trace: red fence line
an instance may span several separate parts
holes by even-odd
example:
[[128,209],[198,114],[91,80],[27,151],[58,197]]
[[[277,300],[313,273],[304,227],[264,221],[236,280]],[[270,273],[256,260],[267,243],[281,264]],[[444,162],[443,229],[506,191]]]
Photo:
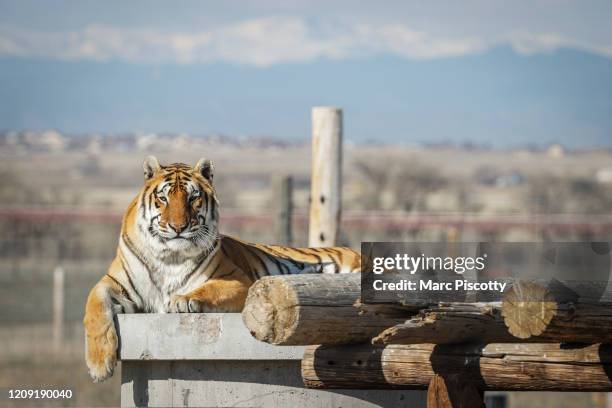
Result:
[[[596,233],[612,233],[612,215],[585,215],[569,214],[535,215],[515,214],[509,215],[459,214],[443,214],[372,211],[344,211],[342,225],[347,228],[400,229],[415,230],[429,228],[446,228],[469,229],[484,231],[501,231],[511,229],[542,231]],[[0,220],[12,220],[36,222],[77,222],[100,223],[120,223],[122,214],[116,211],[101,209],[83,209],[67,207],[6,207],[0,209]],[[269,225],[273,220],[271,214],[263,213],[250,213],[235,209],[226,209],[221,212],[221,222],[228,226],[250,226]],[[293,224],[305,227],[307,223],[307,213],[298,211],[293,217]]]

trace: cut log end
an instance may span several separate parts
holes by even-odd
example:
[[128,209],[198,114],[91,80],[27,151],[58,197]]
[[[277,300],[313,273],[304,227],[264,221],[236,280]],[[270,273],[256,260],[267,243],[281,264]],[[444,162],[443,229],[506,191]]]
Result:
[[261,341],[267,342],[271,344],[278,344],[285,343],[291,330],[298,320],[299,308],[296,307],[297,301],[297,295],[280,280],[263,278],[250,288],[242,315],[246,327],[248,327],[253,337]]
[[381,331],[405,321],[405,318],[389,317],[385,315],[376,315],[360,314],[358,309],[353,306],[360,294],[361,278],[359,274],[305,274],[265,277],[256,282],[250,289],[243,311],[243,320],[245,325],[258,340],[277,345],[346,344],[351,343],[368,342]]
[[502,315],[509,332],[514,336],[521,339],[525,339],[535,336],[541,335],[546,329],[557,312],[557,304],[553,296],[548,289],[538,284],[531,282],[517,282],[512,287],[504,296],[502,304]]

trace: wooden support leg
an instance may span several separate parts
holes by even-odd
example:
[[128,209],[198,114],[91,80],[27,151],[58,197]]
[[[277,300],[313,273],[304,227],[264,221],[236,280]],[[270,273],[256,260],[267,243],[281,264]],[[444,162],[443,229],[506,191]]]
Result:
[[431,379],[428,386],[427,403],[427,408],[485,408],[483,397],[483,392],[479,390],[472,384],[461,379],[455,375],[443,376],[436,374]]

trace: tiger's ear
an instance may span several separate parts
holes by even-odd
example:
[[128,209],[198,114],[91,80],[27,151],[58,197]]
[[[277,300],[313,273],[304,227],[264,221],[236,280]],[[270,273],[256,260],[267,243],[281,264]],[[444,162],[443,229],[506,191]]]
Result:
[[202,158],[197,163],[194,167],[194,171],[198,172],[200,174],[207,180],[212,184],[213,178],[213,172],[214,168],[212,163],[210,160]]
[[154,156],[149,156],[144,160],[143,167],[145,179],[146,180],[150,179],[155,173],[156,172],[161,169],[161,167],[156,157]]

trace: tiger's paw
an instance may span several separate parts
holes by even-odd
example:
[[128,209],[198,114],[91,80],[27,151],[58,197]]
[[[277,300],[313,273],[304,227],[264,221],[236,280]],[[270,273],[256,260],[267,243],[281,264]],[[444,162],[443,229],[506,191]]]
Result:
[[185,295],[172,295],[170,302],[170,313],[198,313],[203,311],[203,304],[198,300]]
[[117,352],[118,338],[114,328],[111,324],[101,335],[87,335],[86,345],[87,349],[87,354],[86,361],[90,375],[94,382],[101,382],[109,378],[113,375],[117,360]]

